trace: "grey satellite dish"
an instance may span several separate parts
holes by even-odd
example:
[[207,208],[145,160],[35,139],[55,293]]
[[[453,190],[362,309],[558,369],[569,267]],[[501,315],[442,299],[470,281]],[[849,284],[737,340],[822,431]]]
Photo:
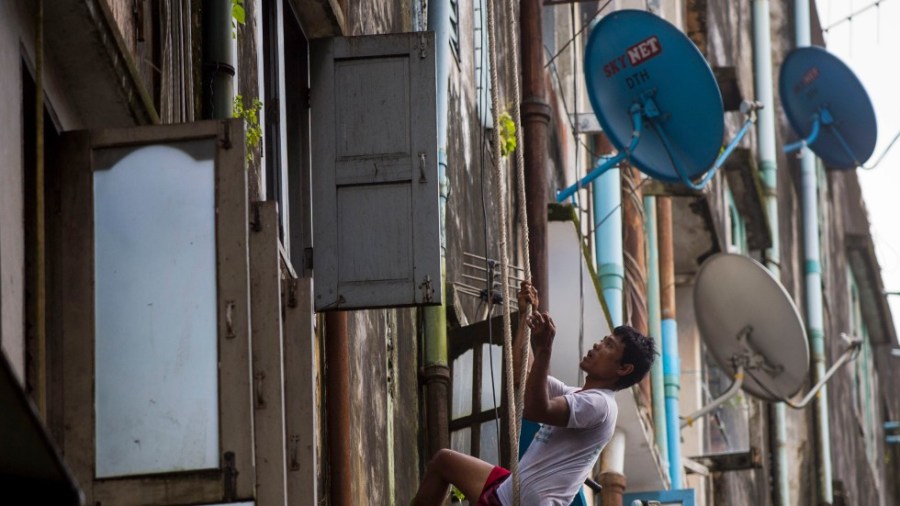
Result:
[[694,306],[698,326],[705,343],[722,369],[734,378],[734,382],[727,392],[697,412],[685,418],[683,426],[713,410],[734,395],[742,388],[750,394],[765,401],[784,402],[798,409],[804,407],[836,370],[850,359],[859,350],[859,341],[850,340],[849,348],[815,387],[799,402],[793,402],[789,399],[798,393],[806,380],[809,369],[809,351],[805,330],[796,306],[780,283],[759,263],[747,257],[734,254],[718,254],[706,259],[696,277],[694,291]]

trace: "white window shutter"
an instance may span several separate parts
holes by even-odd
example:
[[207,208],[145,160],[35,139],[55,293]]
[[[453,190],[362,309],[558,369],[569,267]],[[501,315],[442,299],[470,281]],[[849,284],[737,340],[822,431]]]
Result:
[[420,31],[416,33],[311,40],[311,89],[314,269],[315,310],[391,307],[441,303],[441,296],[437,133],[434,34]]

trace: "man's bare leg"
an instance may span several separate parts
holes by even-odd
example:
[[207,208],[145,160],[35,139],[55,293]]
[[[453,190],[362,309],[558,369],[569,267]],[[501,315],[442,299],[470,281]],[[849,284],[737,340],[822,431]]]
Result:
[[488,477],[494,466],[477,458],[447,449],[442,449],[437,452],[428,464],[418,491],[412,502],[412,506],[439,506],[447,496],[449,485],[453,483],[466,497],[473,506],[477,501]]

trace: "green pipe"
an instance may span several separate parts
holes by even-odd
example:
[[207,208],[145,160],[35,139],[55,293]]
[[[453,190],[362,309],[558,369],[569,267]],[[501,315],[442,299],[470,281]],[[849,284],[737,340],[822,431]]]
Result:
[[[448,360],[446,304],[446,291],[441,305],[424,307],[424,348],[426,395],[428,403],[427,427],[429,455],[449,445],[449,415],[447,411],[450,385],[450,372]],[[447,139],[449,103],[450,45],[450,0],[436,0],[428,3],[427,21],[429,30],[435,33],[437,105],[438,166],[440,190],[439,207],[440,244],[441,248],[441,288],[446,285],[446,210],[449,193],[449,181],[446,174],[447,162]]]
[[203,0],[201,21],[202,25],[202,57],[203,61],[202,72],[202,118],[207,119],[223,119],[231,117],[233,104],[233,82],[235,74],[235,58],[232,37],[232,27],[231,4],[230,0]]
[[[648,294],[649,330],[652,337],[657,341],[657,345],[660,346],[662,333],[661,324],[659,266],[656,215],[656,198],[652,196],[645,196],[643,200],[645,221],[644,221],[648,255],[647,263],[648,267]],[[665,393],[663,362],[660,358],[653,362],[651,370],[651,389],[655,442],[663,463],[663,467],[668,480],[668,434],[666,422]]]

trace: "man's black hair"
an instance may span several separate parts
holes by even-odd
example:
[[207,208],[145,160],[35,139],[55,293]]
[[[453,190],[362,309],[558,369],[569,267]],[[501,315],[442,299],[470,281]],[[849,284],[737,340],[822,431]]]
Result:
[[632,364],[634,368],[632,372],[620,378],[615,387],[620,390],[627,388],[641,381],[650,369],[655,358],[658,354],[653,339],[643,335],[630,326],[625,325],[614,328],[613,334],[619,338],[624,346],[624,351],[619,364]]

